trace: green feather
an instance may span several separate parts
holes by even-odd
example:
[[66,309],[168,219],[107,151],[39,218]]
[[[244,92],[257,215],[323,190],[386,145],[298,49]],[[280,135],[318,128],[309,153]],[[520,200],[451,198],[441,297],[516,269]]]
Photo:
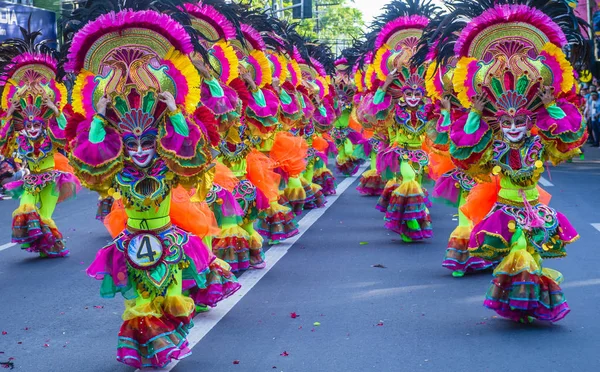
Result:
[[492,78],[491,83],[492,88],[497,96],[500,96],[503,92],[504,91],[503,87],[501,83],[496,77]]
[[518,80],[516,86],[516,92],[522,95],[524,94],[528,86],[530,81],[526,75],[522,75]]

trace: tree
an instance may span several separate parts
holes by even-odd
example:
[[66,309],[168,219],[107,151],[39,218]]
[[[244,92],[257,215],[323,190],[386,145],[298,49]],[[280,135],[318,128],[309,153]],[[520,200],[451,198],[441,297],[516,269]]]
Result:
[[[321,40],[331,45],[337,55],[345,47],[349,46],[354,38],[358,38],[363,34],[364,22],[362,18],[362,12],[358,9],[352,6],[353,0],[313,0],[314,11],[312,19],[305,19],[300,21],[297,29],[300,34],[304,36]],[[253,0],[252,5],[258,8],[264,9],[272,7],[272,0]],[[291,10],[287,10],[282,13],[284,18],[292,21],[292,14]],[[283,0],[283,6],[287,7],[292,5],[291,0]],[[281,17],[281,13],[276,14]],[[276,4],[280,3],[276,0]]]

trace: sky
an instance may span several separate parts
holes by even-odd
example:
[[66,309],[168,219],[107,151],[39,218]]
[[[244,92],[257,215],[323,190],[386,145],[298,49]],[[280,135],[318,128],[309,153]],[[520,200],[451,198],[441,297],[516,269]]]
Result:
[[[364,20],[366,25],[369,25],[373,18],[377,16],[382,13],[382,8],[388,3],[392,0],[354,0],[354,7],[355,7],[362,11]],[[433,1],[440,4],[444,1]]]

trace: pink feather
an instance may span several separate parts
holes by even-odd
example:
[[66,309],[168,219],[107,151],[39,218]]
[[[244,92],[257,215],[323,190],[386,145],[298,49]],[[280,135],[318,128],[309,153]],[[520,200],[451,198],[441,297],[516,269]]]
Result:
[[68,61],[65,66],[65,70],[69,72],[78,72],[83,66],[85,56],[91,45],[104,35],[114,32],[121,32],[125,29],[132,28],[142,28],[149,29],[160,34],[164,37],[178,50],[185,54],[190,54],[193,50],[193,46],[190,37],[182,25],[167,15],[151,10],[139,11],[125,10],[117,13],[111,12],[100,16],[95,20],[90,22],[75,34],[73,39],[71,48],[68,54]]
[[375,49],[378,49],[385,44],[390,37],[399,30],[415,28],[419,29],[423,29],[427,26],[429,22],[428,18],[423,16],[417,15],[413,15],[409,16],[403,16],[396,19],[387,23],[382,29],[376,39],[375,44]]
[[472,19],[464,29],[461,34],[455,45],[455,53],[461,57],[467,55],[471,43],[475,37],[488,27],[498,24],[505,24],[509,22],[521,22],[530,24],[538,29],[548,37],[550,42],[561,47],[567,44],[566,37],[558,25],[548,16],[538,9],[530,7],[526,5],[496,5],[495,7],[487,10],[479,16]]

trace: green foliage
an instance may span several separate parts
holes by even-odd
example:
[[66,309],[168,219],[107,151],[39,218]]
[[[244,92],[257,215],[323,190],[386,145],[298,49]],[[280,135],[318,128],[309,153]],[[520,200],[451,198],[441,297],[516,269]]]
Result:
[[[353,6],[353,0],[313,0],[313,18],[301,20],[297,30],[301,35],[326,41],[345,40],[350,40],[361,36],[364,25],[362,17],[362,12]],[[271,0],[252,0],[252,5],[258,8],[263,9],[270,7],[272,4]],[[292,10],[285,10],[283,16],[284,18],[294,22],[299,20],[292,20]],[[292,0],[283,0],[283,6],[287,7],[292,5]],[[277,16],[282,17],[281,12]]]

